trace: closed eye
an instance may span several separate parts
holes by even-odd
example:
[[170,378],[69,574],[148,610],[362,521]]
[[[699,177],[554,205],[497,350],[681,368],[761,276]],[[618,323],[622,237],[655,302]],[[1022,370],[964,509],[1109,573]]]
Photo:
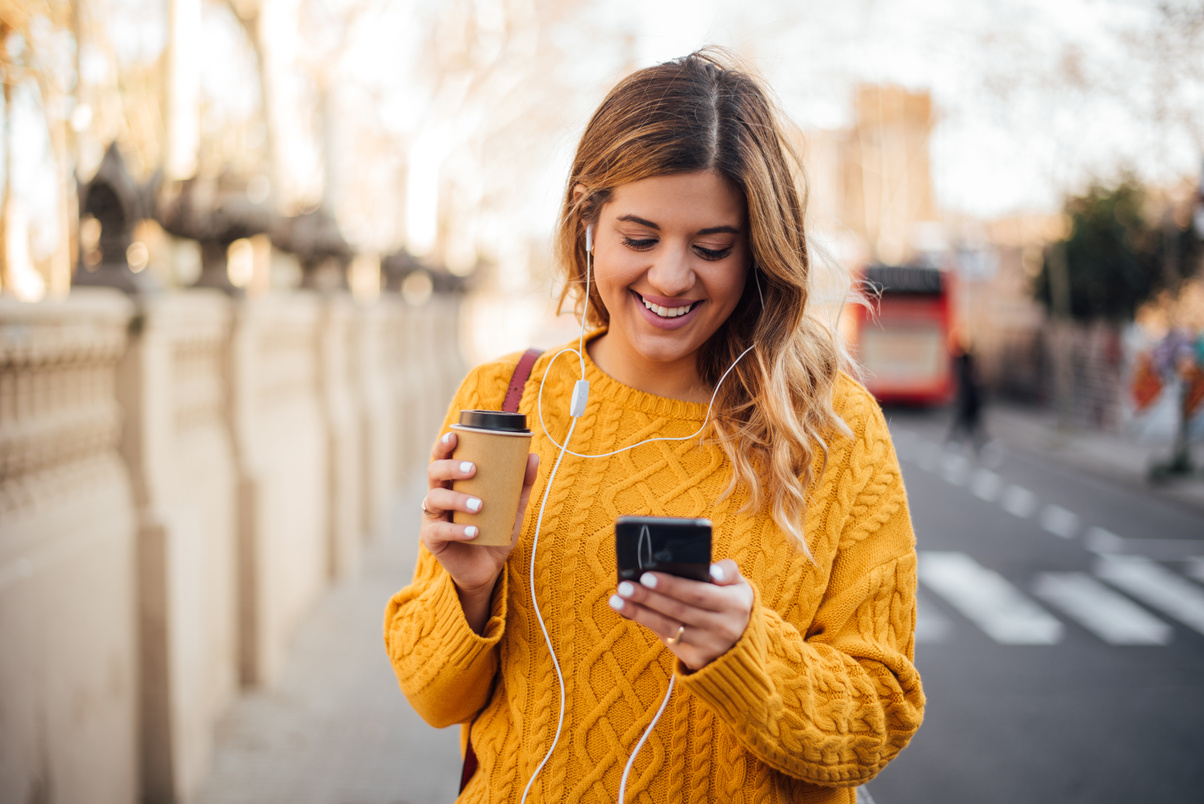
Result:
[[724,249],[716,250],[709,249],[702,246],[695,246],[696,252],[704,259],[710,261],[717,261],[729,256],[733,248],[729,247]]
[[630,237],[624,236],[623,241],[624,245],[636,251],[645,251],[651,249],[657,242],[656,238],[636,239]]

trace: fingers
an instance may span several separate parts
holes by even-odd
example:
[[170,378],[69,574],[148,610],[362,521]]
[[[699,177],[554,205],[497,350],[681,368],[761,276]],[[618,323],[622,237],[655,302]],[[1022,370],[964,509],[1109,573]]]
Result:
[[458,511],[472,514],[479,513],[483,504],[482,500],[476,497],[444,487],[438,486],[429,489],[423,503],[426,510],[432,515],[439,514],[438,518],[452,511]]
[[622,616],[648,628],[691,669],[698,669],[729,650],[742,637],[751,616],[754,591],[741,576],[735,564],[721,566],[717,573],[723,578],[723,583],[710,584],[659,573],[645,573],[637,584],[629,581],[620,583],[616,594],[610,598],[610,605]]
[[453,481],[472,477],[476,472],[476,466],[471,461],[459,461],[452,459],[435,460],[428,464],[428,485],[432,487],[447,485]]
[[638,578],[641,588],[658,593],[647,597],[651,604],[670,616],[678,613],[682,606],[713,612],[724,612],[732,606],[732,590],[723,588],[746,584],[734,560],[726,559],[711,566],[712,583],[704,583],[660,572],[645,572]]
[[454,451],[458,440],[455,432],[447,432],[437,439],[432,448],[430,457],[431,461],[435,461],[450,457]]
[[738,567],[735,561],[731,559],[724,559],[710,566],[710,575],[714,584],[721,586],[733,585],[741,583],[743,579]]
[[476,466],[470,461],[456,461],[451,457],[457,443],[457,437],[453,431],[445,434],[435,442],[431,454],[431,461],[428,465],[428,492],[422,503],[424,515],[432,519],[444,519],[448,512],[457,510],[472,513],[479,511],[482,504],[480,500],[465,494],[452,491],[451,486],[454,481],[472,477],[476,472]]
[[442,545],[449,542],[461,542],[470,541],[476,538],[479,532],[477,527],[473,525],[459,525],[446,520],[438,520],[428,524],[420,531],[420,538],[432,553],[438,554]]

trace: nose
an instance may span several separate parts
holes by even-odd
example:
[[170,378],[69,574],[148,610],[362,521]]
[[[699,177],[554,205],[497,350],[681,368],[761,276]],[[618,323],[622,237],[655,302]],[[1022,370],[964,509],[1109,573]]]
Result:
[[650,284],[657,292],[667,297],[674,297],[686,294],[696,283],[688,249],[667,248],[662,249],[648,271],[647,277]]

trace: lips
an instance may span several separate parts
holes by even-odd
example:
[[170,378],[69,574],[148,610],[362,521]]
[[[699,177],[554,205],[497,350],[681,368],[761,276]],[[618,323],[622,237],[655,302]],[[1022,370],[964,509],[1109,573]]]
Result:
[[695,301],[662,299],[653,300],[633,291],[634,294],[645,309],[649,311],[659,318],[667,320],[675,319],[688,314],[700,303]]
[[657,330],[676,330],[688,326],[697,316],[699,309],[703,307],[703,301],[692,301],[687,299],[652,296],[647,298],[633,290],[629,290],[630,297],[638,312],[640,317],[648,325]]

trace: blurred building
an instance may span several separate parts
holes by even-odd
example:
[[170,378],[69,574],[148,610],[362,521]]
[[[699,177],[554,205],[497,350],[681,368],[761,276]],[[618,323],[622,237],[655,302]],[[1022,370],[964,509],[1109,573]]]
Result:
[[930,157],[930,139],[934,124],[933,102],[928,92],[913,92],[897,86],[863,85],[856,89],[854,101],[855,119],[850,129],[812,132],[805,135],[805,159],[811,192],[810,208],[817,230],[838,245],[839,254],[847,262],[862,264],[873,262],[896,264],[911,260],[933,247],[933,226],[939,228],[940,215],[934,197]]

